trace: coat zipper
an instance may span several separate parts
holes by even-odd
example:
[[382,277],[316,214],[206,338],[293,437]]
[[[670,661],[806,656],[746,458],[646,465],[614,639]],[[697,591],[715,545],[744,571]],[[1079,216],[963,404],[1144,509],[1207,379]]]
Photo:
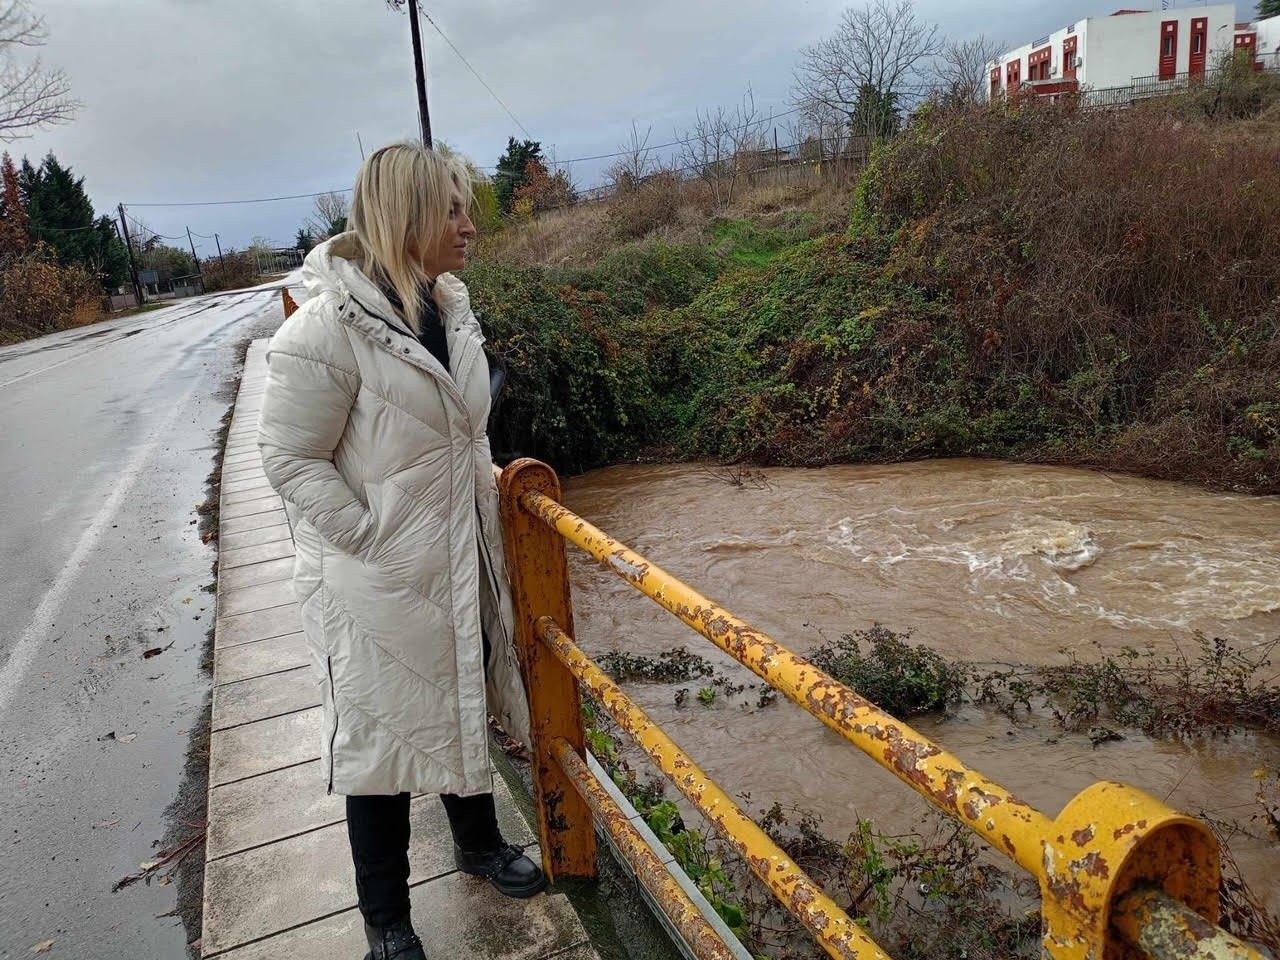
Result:
[[326,665],[333,708],[334,720],[333,731],[330,738],[329,751],[329,777],[327,793],[332,794],[333,790],[334,768],[333,750],[338,730],[338,712],[336,702],[336,691],[333,676],[331,655],[326,655]]

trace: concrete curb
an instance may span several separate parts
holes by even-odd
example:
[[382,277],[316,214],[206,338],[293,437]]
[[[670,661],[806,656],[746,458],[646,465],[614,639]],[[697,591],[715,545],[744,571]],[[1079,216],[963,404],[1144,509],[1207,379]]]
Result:
[[[325,795],[319,760],[320,699],[303,637],[291,580],[293,545],[282,502],[266,482],[256,444],[257,421],[266,375],[266,340],[257,340],[249,348],[224,455],[219,525],[219,577],[215,637],[202,957],[250,960],[302,955],[312,960],[351,960],[366,952],[347,843],[343,797]],[[471,957],[504,960],[599,960],[565,895],[553,891],[522,902],[502,897],[488,884],[453,869],[451,838],[441,805],[431,796],[412,800],[411,893],[416,926],[432,957]],[[505,836],[512,842],[533,845],[536,841],[501,778],[495,778],[495,795]]]

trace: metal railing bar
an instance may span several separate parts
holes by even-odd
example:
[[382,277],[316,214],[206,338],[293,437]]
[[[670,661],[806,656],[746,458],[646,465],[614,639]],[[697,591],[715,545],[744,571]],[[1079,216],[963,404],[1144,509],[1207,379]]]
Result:
[[584,761],[566,740],[557,737],[550,745],[552,754],[579,794],[591,809],[596,819],[614,840],[643,885],[652,895],[700,960],[734,960],[735,954],[706,919],[628,818],[624,811],[602,786]]
[[1050,819],[923,736],[780,644],[697,592],[634,551],[543,494],[531,491],[521,499],[521,506],[609,568],[837,732],[944,811],[970,826],[991,844],[1037,877],[1044,871],[1040,838],[1050,834]]
[[823,892],[822,887],[808,877],[740,806],[703,771],[597,664],[596,665],[552,619],[543,616],[534,624],[538,637],[588,690],[700,812],[706,816],[741,855],[753,873],[769,887],[787,909],[805,926],[829,955],[844,960],[890,960],[889,956]]
[[1264,960],[1263,953],[1209,922],[1193,910],[1154,887],[1141,887],[1119,898],[1111,923],[1125,940],[1152,960]]

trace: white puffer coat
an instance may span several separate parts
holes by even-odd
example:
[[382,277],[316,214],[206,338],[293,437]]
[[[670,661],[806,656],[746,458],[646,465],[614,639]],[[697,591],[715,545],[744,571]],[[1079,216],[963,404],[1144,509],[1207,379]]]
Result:
[[[491,790],[486,713],[494,714],[511,734],[528,743],[528,707],[512,642],[514,622],[502,548],[497,495],[486,428],[490,405],[488,366],[465,284],[445,273],[435,287],[449,346],[449,373],[422,345],[359,267],[360,247],[353,234],[343,234],[313,249],[303,266],[308,299],[271,339],[259,437],[266,476],[287,503],[296,545],[294,584],[324,704],[323,767],[330,792],[351,795],[433,791],[469,795]],[[481,628],[490,639],[487,706]]]

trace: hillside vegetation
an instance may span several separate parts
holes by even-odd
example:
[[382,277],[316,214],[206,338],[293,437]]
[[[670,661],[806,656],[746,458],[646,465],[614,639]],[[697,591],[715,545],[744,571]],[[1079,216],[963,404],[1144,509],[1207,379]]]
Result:
[[800,465],[970,455],[1100,466],[1261,492],[1280,492],[1280,101],[1274,78],[1263,75],[1209,96],[1194,94],[1124,111],[1087,111],[1069,106],[928,107],[853,180],[835,181],[794,170],[795,182],[756,186],[721,210],[693,186],[656,178],[605,204],[556,211],[488,238],[467,277],[495,353],[509,368],[509,389],[494,427],[495,450],[541,457],[575,471],[642,454]]

